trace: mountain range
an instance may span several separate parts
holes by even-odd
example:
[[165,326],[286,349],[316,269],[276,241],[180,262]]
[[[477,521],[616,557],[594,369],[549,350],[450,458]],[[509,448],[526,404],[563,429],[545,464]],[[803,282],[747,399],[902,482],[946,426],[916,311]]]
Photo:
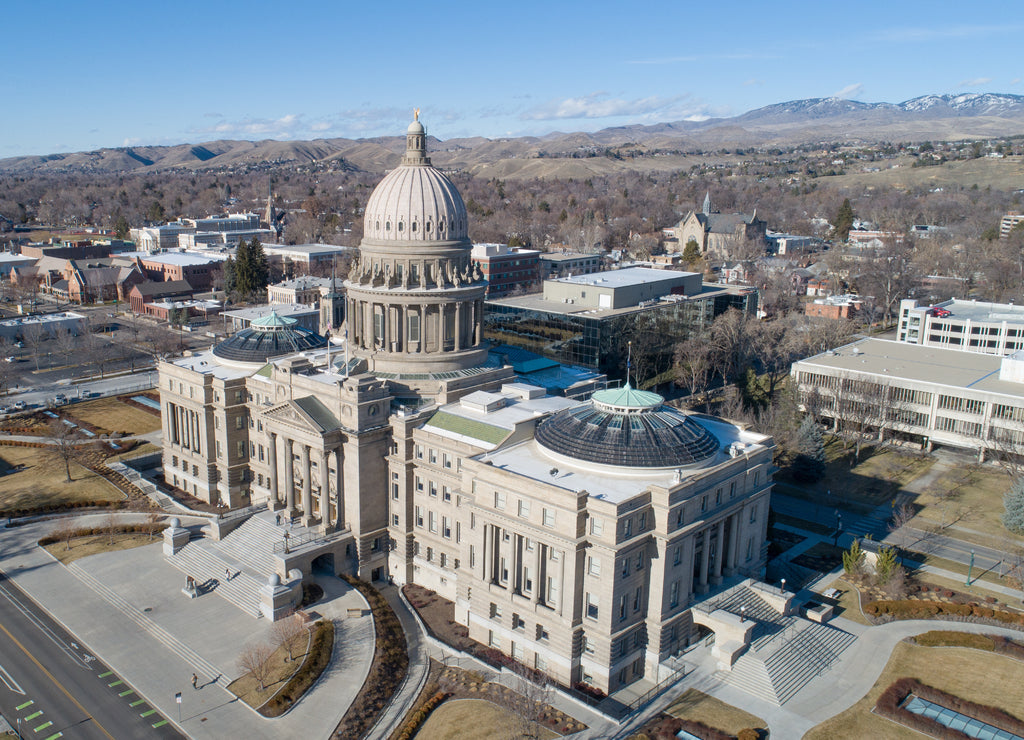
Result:
[[[551,177],[599,174],[617,169],[661,169],[676,166],[682,152],[737,147],[782,146],[822,142],[859,143],[898,141],[981,139],[1024,134],[1024,95],[965,92],[957,95],[928,95],[897,103],[867,103],[837,98],[816,98],[773,104],[733,117],[614,127],[590,133],[552,133],[544,136],[491,139],[480,137],[429,141],[434,164],[487,177]],[[175,169],[195,170],[285,166],[338,161],[343,166],[370,172],[381,172],[398,164],[405,137],[380,137],[356,140],[340,138],[305,141],[256,141],[222,140],[192,144],[106,148],[93,151],[0,159],[0,172],[17,173],[42,172],[136,172]],[[615,147],[625,147],[642,156],[624,162],[596,155]]]

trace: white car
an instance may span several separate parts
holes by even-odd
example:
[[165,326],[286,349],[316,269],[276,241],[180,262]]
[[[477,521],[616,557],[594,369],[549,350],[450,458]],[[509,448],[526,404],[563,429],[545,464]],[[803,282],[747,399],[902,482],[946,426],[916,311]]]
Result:
[[27,404],[23,401],[18,401],[14,403],[13,408],[18,411],[27,409]]

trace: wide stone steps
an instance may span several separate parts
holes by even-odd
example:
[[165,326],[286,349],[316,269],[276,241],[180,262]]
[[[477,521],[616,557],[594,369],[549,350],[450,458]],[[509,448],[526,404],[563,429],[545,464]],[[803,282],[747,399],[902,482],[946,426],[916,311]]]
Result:
[[274,546],[282,542],[285,529],[265,521],[259,514],[248,519],[245,523],[218,542],[212,543],[229,561],[243,563],[265,578],[277,571],[277,560],[273,554]]
[[217,667],[203,658],[183,642],[175,637],[165,629],[157,624],[137,607],[133,605],[122,596],[80,567],[76,561],[68,565],[68,571],[73,574],[93,591],[105,600],[193,668],[200,676],[213,680],[225,687],[230,683],[230,678]]
[[727,683],[751,695],[771,703],[778,703],[773,684],[763,661],[756,659],[746,653],[739,657],[733,665],[731,671],[719,672],[718,676]]
[[[197,541],[188,544],[167,560],[174,566],[184,573],[193,577],[197,584],[211,583],[215,585],[212,591],[252,616],[260,618],[259,599],[259,590],[263,583],[233,563],[225,559],[208,547],[203,547]],[[232,580],[227,580],[225,576],[226,569],[232,573]]]

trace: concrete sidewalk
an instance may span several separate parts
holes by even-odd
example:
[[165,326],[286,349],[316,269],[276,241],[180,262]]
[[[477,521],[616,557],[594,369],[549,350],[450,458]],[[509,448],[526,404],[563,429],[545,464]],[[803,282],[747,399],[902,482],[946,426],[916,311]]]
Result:
[[[244,644],[266,639],[271,624],[267,620],[250,618],[214,592],[192,600],[180,592],[184,582],[181,573],[164,561],[160,540],[149,546],[86,557],[66,568],[34,543],[53,528],[52,522],[39,522],[4,530],[0,543],[0,569],[153,705],[190,737],[214,740],[232,736],[250,739],[329,737],[361,686],[370,667],[374,645],[372,617],[346,618],[348,608],[369,609],[360,594],[339,579],[322,578],[326,597],[310,608],[335,622],[335,654],[323,676],[286,716],[272,720],[263,718],[223,687],[241,673],[235,663]],[[106,519],[105,515],[81,517],[87,527]],[[182,692],[181,721],[173,695]],[[189,679],[194,672],[199,676],[199,687],[192,690]],[[145,517],[122,515],[127,522]]]

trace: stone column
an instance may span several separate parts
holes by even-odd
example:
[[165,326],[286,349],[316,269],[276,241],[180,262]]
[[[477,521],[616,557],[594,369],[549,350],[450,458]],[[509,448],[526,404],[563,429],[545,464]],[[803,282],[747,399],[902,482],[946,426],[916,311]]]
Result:
[[727,576],[731,576],[735,574],[737,565],[738,543],[739,537],[739,514],[735,513],[730,517],[728,559],[725,574]]
[[284,442],[285,464],[285,503],[288,516],[292,516],[295,509],[295,488],[293,458],[293,440],[289,438],[285,438]]
[[706,593],[708,590],[709,549],[710,545],[710,530],[705,530],[702,544],[700,569],[698,583],[695,589],[696,593]]
[[721,519],[716,526],[717,534],[714,565],[713,565],[711,582],[717,585],[722,582],[722,572],[723,560],[725,556],[724,545],[725,519]]
[[344,492],[343,453],[343,449],[340,444],[335,450],[336,460],[336,503],[337,509],[336,528],[343,529],[346,527]]
[[462,347],[462,339],[463,335],[462,328],[462,306],[461,302],[456,302],[455,307],[455,351],[461,351]]
[[482,340],[482,316],[483,318],[482,307],[483,303],[481,299],[475,302],[474,321],[474,346],[478,346]]
[[269,453],[270,475],[270,490],[272,502],[275,508],[280,501],[279,490],[277,448],[277,433],[269,433]]
[[325,449],[322,454],[320,461],[320,484],[319,499],[320,519],[324,526],[325,533],[331,531],[332,527],[332,520],[330,516],[330,463],[331,451]]
[[303,514],[303,524],[308,527],[312,520],[312,500],[311,477],[310,446],[303,443],[300,447],[300,452],[303,478],[302,485],[302,498],[301,503]]

